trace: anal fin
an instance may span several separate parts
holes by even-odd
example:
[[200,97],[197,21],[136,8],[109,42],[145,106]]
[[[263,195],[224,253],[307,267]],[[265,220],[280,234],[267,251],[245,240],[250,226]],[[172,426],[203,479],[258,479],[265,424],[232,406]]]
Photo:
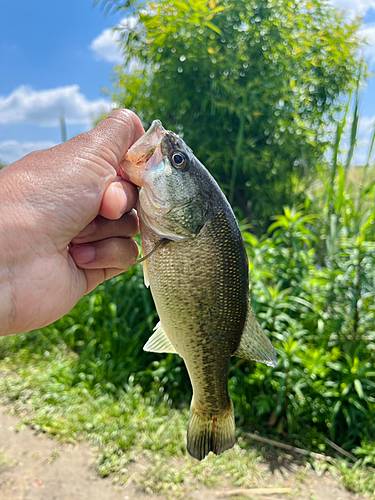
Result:
[[149,339],[143,348],[145,351],[161,353],[174,353],[178,354],[174,347],[166,335],[164,331],[160,321],[159,321],[157,325],[155,326],[153,335]]
[[233,355],[245,359],[252,360],[261,362],[269,366],[275,367],[277,364],[277,358],[276,353],[269,338],[265,334],[256,319],[251,310],[249,305],[249,311],[243,334],[239,346]]
[[150,285],[148,271],[147,262],[145,259],[142,264],[143,267],[143,271],[144,283],[147,288],[149,288]]

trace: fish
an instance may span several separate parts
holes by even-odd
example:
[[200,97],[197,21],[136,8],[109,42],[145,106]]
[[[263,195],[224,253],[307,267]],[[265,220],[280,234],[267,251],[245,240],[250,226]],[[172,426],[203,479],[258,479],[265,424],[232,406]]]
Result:
[[248,260],[240,230],[230,204],[214,178],[178,135],[164,128],[159,120],[155,120],[149,129],[127,152],[123,168],[130,181],[140,187],[137,209],[142,243],[144,280],[150,288],[160,320],[143,350],[158,353],[175,353],[182,357],[187,369],[193,390],[187,433],[187,452],[200,461],[211,452],[218,455],[231,448],[235,442],[235,420],[233,404],[228,391],[229,362],[232,356],[258,361],[274,367],[277,363],[276,354],[271,342],[262,330],[251,309],[249,291]]

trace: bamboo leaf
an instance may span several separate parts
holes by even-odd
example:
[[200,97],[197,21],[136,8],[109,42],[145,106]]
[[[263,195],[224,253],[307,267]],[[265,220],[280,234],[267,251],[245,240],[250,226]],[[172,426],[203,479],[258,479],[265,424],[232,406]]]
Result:
[[329,210],[328,213],[330,216],[331,210],[331,206],[334,195],[334,186],[336,173],[338,165],[338,158],[340,147],[341,140],[344,129],[347,121],[347,117],[350,107],[351,97],[349,97],[345,111],[342,121],[337,123],[335,144],[333,153],[333,165],[332,169],[331,182],[329,187],[328,206]]
[[185,2],[177,0],[172,0],[172,2],[171,2],[174,6],[178,7],[181,11],[185,12],[189,12],[190,10],[189,5]]
[[216,25],[209,21],[205,21],[205,23],[204,24],[219,35],[221,36],[222,34],[222,32],[219,27],[216,26]]
[[355,107],[353,117],[353,121],[351,129],[350,138],[350,147],[347,158],[346,163],[345,170],[347,171],[351,164],[356,144],[359,118],[359,103],[360,99],[359,94],[359,80],[358,78],[355,99]]
[[354,386],[357,393],[360,398],[363,399],[364,396],[362,384],[360,380],[358,379],[357,378],[354,382]]
[[367,159],[364,170],[363,178],[365,178],[367,176],[368,172],[373,165],[372,166],[371,161],[373,150],[375,143],[375,123],[373,126],[373,131],[369,149]]
[[344,194],[345,182],[345,171],[343,166],[339,166],[339,180],[337,192],[336,196],[336,200],[335,205],[334,203],[336,213],[340,213],[341,210],[344,203],[345,198]]

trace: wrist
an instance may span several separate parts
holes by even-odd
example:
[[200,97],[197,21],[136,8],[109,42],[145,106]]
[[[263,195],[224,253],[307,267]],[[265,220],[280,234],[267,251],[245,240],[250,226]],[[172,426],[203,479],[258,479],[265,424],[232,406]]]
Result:
[[0,336],[11,332],[11,323],[13,323],[12,317],[14,314],[12,304],[13,300],[12,279],[12,268],[11,261],[12,257],[9,253],[8,241],[9,237],[9,204],[6,196],[4,192],[4,185],[1,181],[4,180],[0,177]]
[[16,333],[16,317],[17,303],[16,284],[20,280],[17,272],[23,259],[22,252],[26,251],[22,233],[26,231],[25,225],[16,224],[16,218],[22,216],[16,195],[17,191],[16,186],[11,186],[11,178],[8,174],[8,169],[13,167],[8,167],[0,172],[0,336],[12,333]]

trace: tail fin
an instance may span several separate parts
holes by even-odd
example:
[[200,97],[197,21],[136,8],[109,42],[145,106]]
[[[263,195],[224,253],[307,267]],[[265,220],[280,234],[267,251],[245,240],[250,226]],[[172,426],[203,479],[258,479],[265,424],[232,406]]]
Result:
[[213,414],[205,413],[197,409],[192,399],[187,435],[187,450],[192,457],[202,460],[211,451],[218,455],[228,449],[232,448],[235,442],[235,425],[234,410],[232,401],[230,399],[230,407],[226,410],[217,414]]

